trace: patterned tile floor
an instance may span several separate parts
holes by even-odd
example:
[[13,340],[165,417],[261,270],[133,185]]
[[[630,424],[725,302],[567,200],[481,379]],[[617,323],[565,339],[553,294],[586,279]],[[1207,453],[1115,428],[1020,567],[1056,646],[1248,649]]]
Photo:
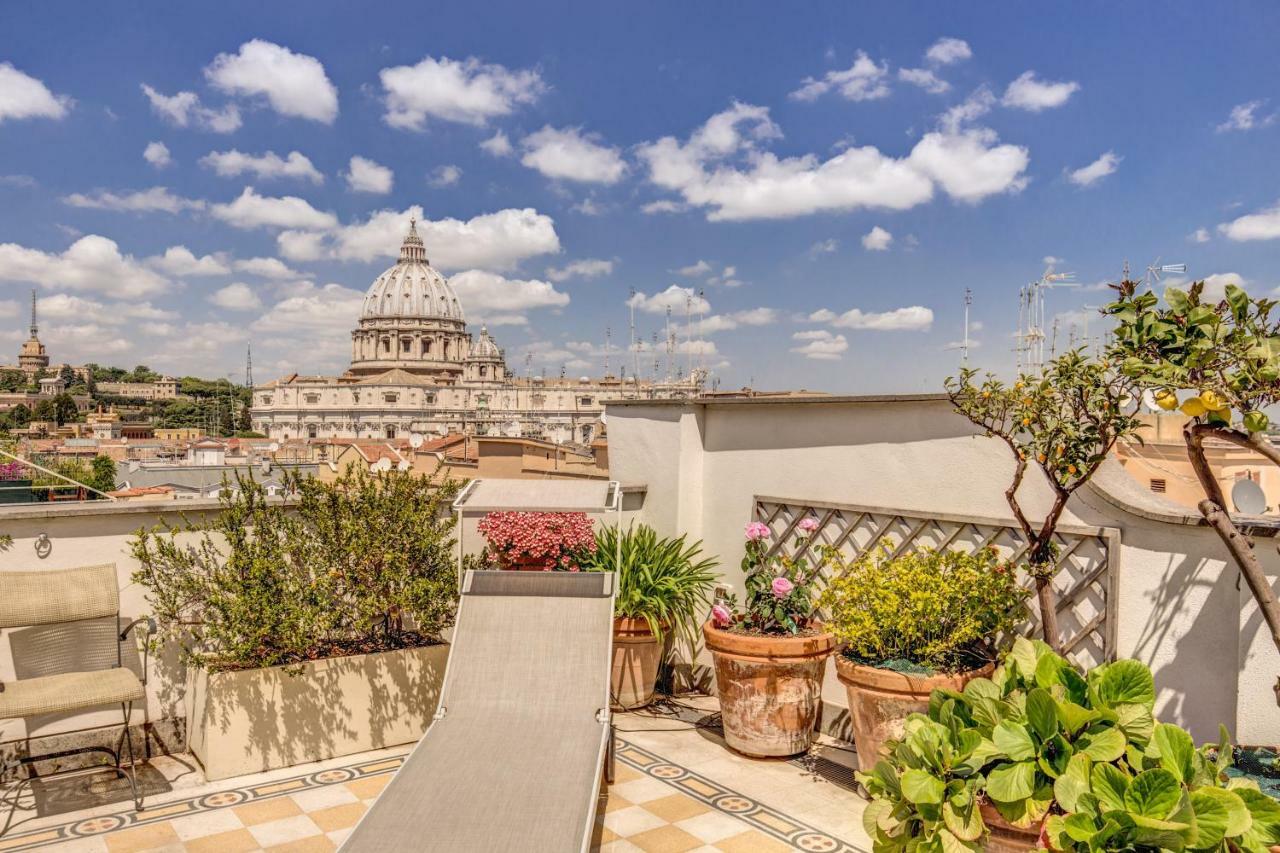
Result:
[[[618,764],[615,782],[601,794],[594,844],[601,853],[710,851],[766,853],[791,850],[851,852],[871,848],[859,824],[863,802],[847,785],[852,754],[824,738],[809,756],[791,761],[746,759],[728,750],[707,715],[715,701],[699,698],[661,714],[618,714]],[[254,851],[332,851],[338,847],[387,782],[409,748],[403,747],[209,784],[180,756],[154,759],[151,773],[163,773],[162,793],[150,794],[145,811],[136,814],[122,802],[76,812],[47,815],[18,811],[19,824],[0,840],[0,851],[57,850],[72,853],[129,853],[136,851],[235,853]],[[71,778],[54,784],[114,789],[119,784],[111,776]]]

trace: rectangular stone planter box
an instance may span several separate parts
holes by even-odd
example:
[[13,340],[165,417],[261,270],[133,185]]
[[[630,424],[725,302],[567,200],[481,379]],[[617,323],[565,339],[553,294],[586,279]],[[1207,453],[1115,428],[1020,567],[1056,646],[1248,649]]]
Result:
[[421,737],[436,710],[450,645],[440,645],[321,660],[301,664],[301,673],[290,675],[281,667],[213,673],[200,669],[188,669],[186,698],[188,745],[210,781],[413,742]]

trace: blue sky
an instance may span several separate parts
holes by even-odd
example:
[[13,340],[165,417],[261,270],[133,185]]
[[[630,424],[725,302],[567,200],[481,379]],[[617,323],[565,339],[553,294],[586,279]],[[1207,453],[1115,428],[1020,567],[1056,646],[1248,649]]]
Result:
[[[973,289],[977,365],[1010,370],[1019,288],[1054,258],[1085,287],[1050,293],[1049,315],[1062,314],[1060,343],[1127,259],[1139,271],[1158,256],[1220,286],[1232,274],[1256,292],[1274,290],[1280,234],[1280,52],[1280,7],[1273,4],[900,4],[896,3],[378,4],[224,2],[220,4],[20,4],[4,8],[0,54],[0,347],[11,351],[24,336],[29,288],[40,289],[43,334],[56,360],[141,364],[181,374],[242,376],[245,342],[253,341],[256,378],[342,370],[362,291],[394,257],[408,212],[422,213],[429,258],[453,277],[470,321],[486,320],[516,370],[601,373],[606,327],[613,329],[611,363],[652,371],[653,353],[626,354],[632,290],[639,336],[649,345],[673,305],[680,367],[703,364],[726,386],[801,387],[841,392],[934,391],[957,364],[964,288]],[[684,315],[692,302],[704,333],[686,339]]]

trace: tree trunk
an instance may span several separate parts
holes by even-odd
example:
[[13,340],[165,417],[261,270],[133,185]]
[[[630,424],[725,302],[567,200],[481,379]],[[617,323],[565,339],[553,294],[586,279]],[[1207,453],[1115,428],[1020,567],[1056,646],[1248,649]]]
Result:
[[1046,643],[1056,652],[1061,654],[1061,641],[1057,617],[1056,596],[1053,586],[1052,576],[1036,578],[1035,583],[1037,597],[1041,614],[1043,636]]
[[1247,436],[1242,442],[1235,430],[1222,430],[1189,422],[1183,431],[1192,466],[1207,496],[1197,506],[1202,515],[1223,541],[1249,587],[1270,632],[1276,648],[1280,651],[1280,605],[1248,538],[1241,533],[1225,508],[1226,500],[1205,455],[1202,441],[1207,434],[1244,446],[1254,446]]

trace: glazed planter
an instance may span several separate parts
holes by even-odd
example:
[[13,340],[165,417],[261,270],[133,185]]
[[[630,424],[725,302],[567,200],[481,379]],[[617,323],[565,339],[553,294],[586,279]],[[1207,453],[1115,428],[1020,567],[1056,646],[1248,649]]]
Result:
[[990,676],[994,670],[994,663],[979,669],[957,674],[928,676],[904,673],[856,664],[842,654],[835,658],[837,676],[846,689],[851,723],[860,771],[870,772],[878,760],[886,756],[884,745],[887,740],[901,738],[906,717],[912,713],[927,713],[930,693],[936,689],[962,690],[965,684],[974,678]]
[[979,805],[981,816],[988,829],[988,835],[984,843],[984,850],[988,853],[1022,853],[1039,848],[1043,827],[1043,821],[1026,828],[1020,828],[1008,823],[993,805],[983,800]]
[[806,636],[767,636],[738,634],[721,630],[708,621],[703,627],[706,646],[713,656],[716,680],[726,741],[737,752],[754,757],[790,756],[807,751],[811,745],[821,706],[821,692],[826,659],[836,646],[833,634],[823,633]]
[[611,678],[611,693],[614,709],[625,710],[642,707],[651,703],[654,696],[656,683],[663,655],[663,646],[651,631],[646,620],[642,618],[615,617],[613,624],[613,652]]
[[437,706],[450,645],[443,644],[310,661],[286,671],[281,667],[211,673],[203,669],[188,669],[185,705],[189,748],[211,781],[418,741],[429,724]]

